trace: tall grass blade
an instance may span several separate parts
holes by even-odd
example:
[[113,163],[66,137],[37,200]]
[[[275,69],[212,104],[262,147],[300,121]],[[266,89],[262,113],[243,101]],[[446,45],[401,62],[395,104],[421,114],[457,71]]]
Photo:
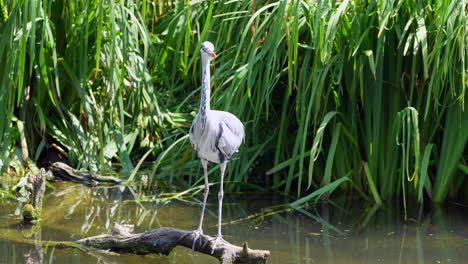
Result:
[[313,199],[317,200],[318,199],[323,195],[328,193],[329,194],[332,192],[345,181],[350,181],[350,179],[346,176],[344,176],[340,178],[328,184],[328,185],[324,186],[308,195],[295,201],[295,202],[290,203],[290,207],[294,208],[299,206]]

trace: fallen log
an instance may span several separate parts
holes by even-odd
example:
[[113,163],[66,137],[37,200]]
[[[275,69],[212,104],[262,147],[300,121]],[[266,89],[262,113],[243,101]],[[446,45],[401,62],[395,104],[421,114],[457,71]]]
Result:
[[[167,227],[163,227],[137,234],[133,234],[133,225],[122,225],[115,223],[110,233],[86,238],[76,241],[76,244],[83,246],[123,253],[131,253],[143,255],[152,253],[168,255],[174,247],[181,246],[191,248],[194,240],[195,236],[190,233],[193,231],[188,231]],[[215,249],[211,242],[215,239],[206,235],[201,235],[201,243],[196,243],[194,250],[218,258],[222,264],[259,263],[265,263],[271,252],[264,250],[256,250],[248,248],[246,241],[242,247],[224,243],[218,244]]]
[[93,186],[100,185],[116,185],[124,183],[122,180],[115,177],[109,176],[102,176],[91,172],[78,170],[73,168],[66,164],[62,162],[55,162],[48,167],[52,172],[54,176],[63,180],[67,180]]
[[41,216],[42,208],[42,202],[45,190],[46,178],[48,174],[42,167],[39,172],[35,174],[30,174],[27,179],[27,184],[25,185],[26,189],[30,192],[30,197],[29,200],[31,201],[23,206],[23,218],[25,222],[29,223],[33,223],[39,220]]

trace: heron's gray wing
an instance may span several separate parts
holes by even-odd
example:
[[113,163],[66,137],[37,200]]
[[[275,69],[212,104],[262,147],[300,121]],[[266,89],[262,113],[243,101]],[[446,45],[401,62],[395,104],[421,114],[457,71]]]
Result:
[[231,133],[241,140],[240,144],[244,138],[245,133],[244,131],[244,127],[241,121],[235,116],[231,114],[229,119],[230,121],[229,122],[225,122],[225,124]]
[[242,123],[235,117],[235,122],[229,122],[231,123],[224,122],[220,122],[219,127],[219,136],[217,144],[218,148],[222,153],[227,160],[236,152],[237,152],[243,140],[244,136],[244,132]]

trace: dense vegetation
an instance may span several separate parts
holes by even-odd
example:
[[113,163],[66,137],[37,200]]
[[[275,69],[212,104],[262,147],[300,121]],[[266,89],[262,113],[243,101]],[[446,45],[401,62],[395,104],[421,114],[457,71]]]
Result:
[[[136,174],[141,165],[151,161],[149,180],[173,184],[196,185],[201,176],[200,166],[188,143],[188,127],[198,108],[200,89],[200,43],[205,40],[213,41],[219,55],[214,63],[212,85],[212,108],[230,111],[244,121],[247,137],[238,157],[228,168],[228,181],[237,182],[232,188],[239,188],[244,183],[257,184],[302,197],[295,205],[338,187],[341,192],[359,194],[363,198],[380,203],[381,199],[399,197],[421,200],[426,192],[436,203],[468,194],[466,143],[468,136],[468,114],[465,107],[468,78],[468,25],[466,1],[451,0],[405,0],[233,1],[39,0],[0,0],[0,111],[4,117],[0,121],[0,167],[3,173],[10,167],[22,172],[24,166],[47,158],[52,150],[63,154],[73,166],[104,173],[117,170],[126,179],[139,181],[142,174]],[[218,170],[211,174],[216,179]]]

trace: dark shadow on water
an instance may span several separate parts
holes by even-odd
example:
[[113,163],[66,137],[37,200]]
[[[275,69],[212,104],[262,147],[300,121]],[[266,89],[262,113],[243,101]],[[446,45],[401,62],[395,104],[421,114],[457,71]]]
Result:
[[[226,194],[223,216],[225,239],[238,245],[247,240],[251,248],[267,249],[271,251],[270,263],[452,263],[462,263],[468,259],[468,217],[466,208],[451,206],[446,207],[413,205],[408,207],[408,219],[404,221],[404,213],[398,201],[378,207],[351,200],[347,197],[302,208],[285,210],[275,214],[270,206],[291,202],[284,197],[258,193],[243,194]],[[129,254],[114,256],[96,253],[88,254],[78,250],[49,247],[25,242],[47,240],[70,241],[107,232],[114,222],[134,224],[137,232],[168,226],[189,230],[195,229],[199,220],[201,192],[194,196],[183,196],[178,199],[165,199],[141,192],[138,187],[131,188],[93,189],[77,184],[56,182],[54,191],[48,190],[44,202],[44,220],[39,226],[33,227],[21,224],[21,202],[13,200],[0,200],[0,263],[97,263],[217,263],[216,259],[195,253],[186,248],[176,248],[170,256],[137,256]],[[210,235],[216,234],[217,202],[214,190],[210,195],[203,230]]]

